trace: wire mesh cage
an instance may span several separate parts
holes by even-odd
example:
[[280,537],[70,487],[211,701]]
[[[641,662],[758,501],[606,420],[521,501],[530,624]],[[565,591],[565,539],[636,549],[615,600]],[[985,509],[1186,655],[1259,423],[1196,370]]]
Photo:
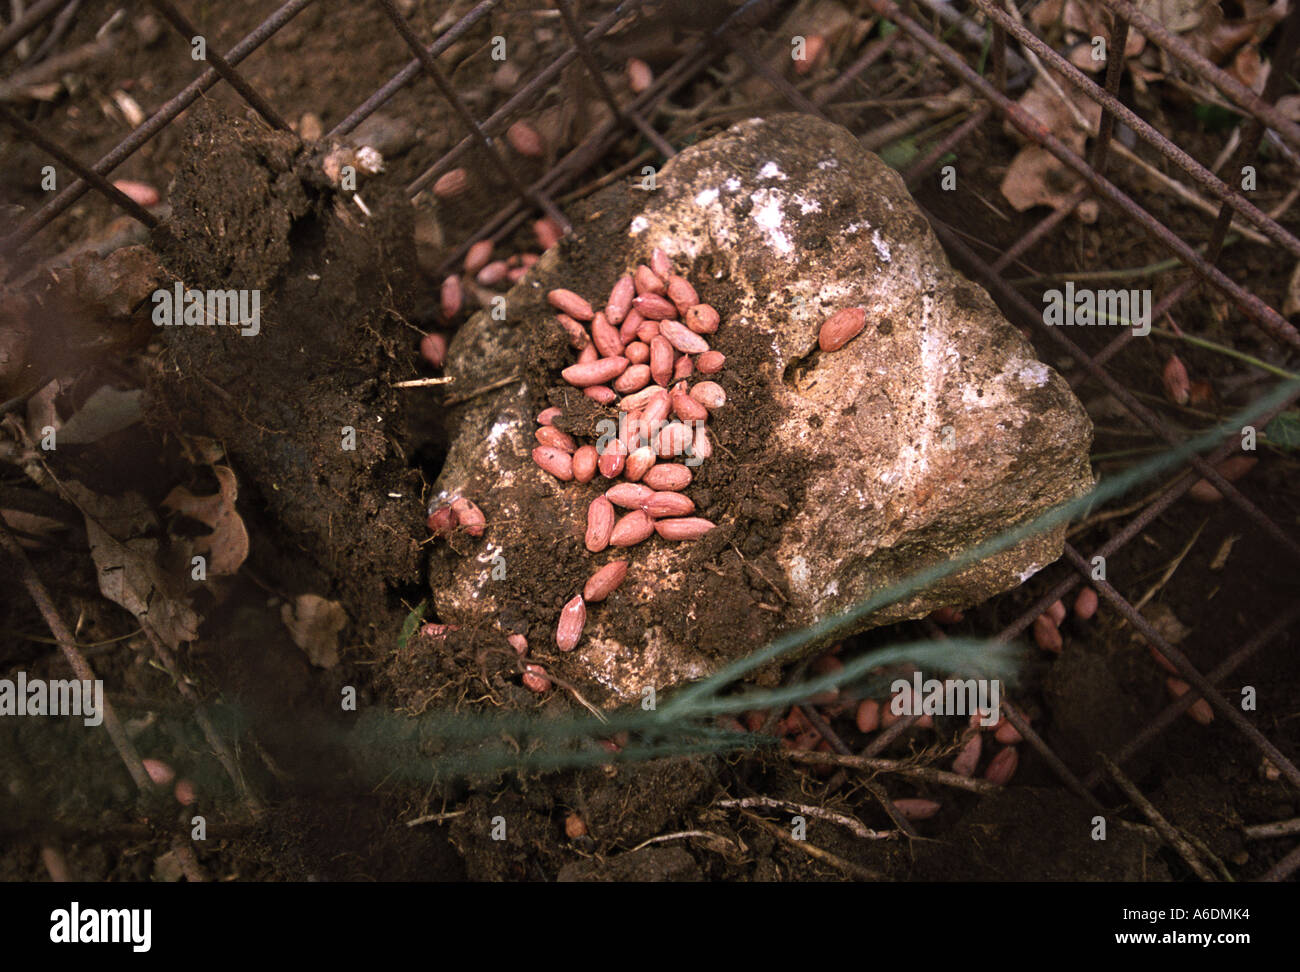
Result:
[[[1300,846],[1280,849],[1296,821],[1243,820],[1260,806],[1293,806],[1300,781],[1291,716],[1242,707],[1242,672],[1288,672],[1285,653],[1299,614],[1295,490],[1285,488],[1288,419],[1300,394],[1291,371],[1300,348],[1286,281],[1300,254],[1292,210],[1300,127],[1290,101],[1300,17],[1295,4],[1250,21],[1255,73],[1207,48],[1153,6],[1102,0],[1036,18],[1037,4],[939,2],[681,2],[428,4],[395,0],[359,5],[303,0],[231,10],[159,0],[131,13],[80,0],[41,0],[0,29],[10,217],[0,242],[11,286],[63,264],[91,226],[121,245],[164,227],[167,212],[119,176],[164,177],[190,108],[219,99],[271,131],[334,146],[382,118],[405,122],[386,174],[420,208],[454,198],[461,178],[483,178],[495,188],[469,197],[422,269],[430,284],[456,277],[477,242],[505,248],[570,233],[573,204],[607,185],[635,180],[692,144],[746,117],[797,111],[842,125],[897,167],[954,264],[982,286],[1104,422],[1143,449],[1115,451],[1109,461],[1180,448],[1225,414],[1246,414],[1278,458],[1270,488],[1237,479],[1238,436],[1182,458],[1174,476],[1128,505],[1106,503],[1078,518],[1059,562],[966,621],[967,633],[1005,644],[1025,637],[1060,603],[1091,589],[1114,620],[1107,637],[1138,636],[1181,690],[1100,754],[1067,753],[1029,717],[1050,708],[1033,685],[1002,699],[1002,714],[1046,786],[1102,817],[1125,816],[1168,848],[1171,873],[1216,881],[1230,874],[1284,881],[1300,869]],[[1148,797],[1136,781],[1150,751],[1176,735],[1195,751],[1205,730],[1185,713],[1214,719],[1212,756],[1278,788],[1274,797],[1232,802],[1236,825],[1212,825],[1268,841],[1268,852],[1228,860],[1167,815],[1171,791]],[[1199,492],[1218,500],[1219,534],[1246,534],[1261,587],[1245,609],[1251,620],[1186,637],[1148,610],[1200,536],[1186,503]],[[1151,338],[1131,328],[1062,329],[1045,321],[1041,295],[1054,281],[1126,279],[1106,272],[1111,256],[1151,260],[1133,271],[1155,290]],[[94,679],[88,651],[68,624],[57,581],[6,527],[1,538],[10,562],[77,678]],[[191,661],[144,632],[244,804],[260,812],[261,800],[244,784],[242,733],[213,722],[186,673]],[[908,715],[856,746],[812,705],[803,709],[824,750],[809,757],[846,772],[879,769],[920,717]],[[1160,395],[1156,343],[1222,356],[1227,392],[1172,402]],[[1050,204],[1014,207],[997,193],[1015,154],[1028,146],[1040,153]],[[109,711],[103,723],[137,784],[152,784],[129,733]],[[520,162],[518,124],[550,110],[547,145]],[[1047,91],[1066,122],[1049,124],[1027,90]],[[942,641],[951,617],[897,629]],[[45,164],[71,179],[48,192],[37,188]],[[1142,564],[1112,584],[1097,562]],[[205,869],[179,840],[180,869],[193,878]],[[113,63],[125,50],[134,85],[125,87]],[[1154,97],[1156,66],[1178,101]],[[6,413],[25,406],[33,390],[7,396]],[[85,118],[95,101],[118,129]],[[917,832],[905,815],[890,814],[904,834]],[[877,876],[866,866],[848,863],[851,877]],[[990,787],[948,780],[983,797]],[[494,44],[520,53],[493,59]]]

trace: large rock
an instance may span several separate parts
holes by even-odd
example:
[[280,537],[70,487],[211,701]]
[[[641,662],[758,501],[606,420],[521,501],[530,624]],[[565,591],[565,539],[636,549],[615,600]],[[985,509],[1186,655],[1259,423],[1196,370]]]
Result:
[[[648,684],[660,691],[760,647],[775,635],[830,616],[922,567],[939,563],[1089,488],[1090,421],[1060,376],[1039,361],[983,290],[954,272],[897,174],[842,129],[804,115],[745,121],[675,157],[659,173],[655,192],[616,186],[595,197],[575,220],[575,231],[508,295],[507,322],[480,313],[452,341],[449,368],[461,395],[517,373],[522,380],[462,405],[453,446],[437,485],[438,499],[467,494],[485,511],[489,528],[481,541],[460,536],[435,552],[431,582],[442,621],[528,632],[533,653],[564,677],[606,702],[636,698]],[[730,399],[709,421],[717,448],[686,492],[719,527],[700,540],[672,544],[655,538],[624,552],[587,553],[582,542],[587,504],[605,484],[559,483],[531,462],[536,413],[550,403],[567,409],[561,427],[588,434],[604,410],[562,383],[557,372],[574,359],[543,297],[550,288],[567,286],[602,307],[613,281],[647,258],[659,246],[722,316],[722,327],[708,340],[728,357],[720,380]],[[857,630],[924,615],[938,606],[971,604],[1016,586],[1061,554],[1064,527],[1024,542],[865,618]],[[567,655],[554,649],[557,612],[597,567],[620,555],[632,560],[627,581],[604,603],[590,606],[582,643]],[[819,326],[835,309],[865,305],[867,329],[837,353],[818,351]]]

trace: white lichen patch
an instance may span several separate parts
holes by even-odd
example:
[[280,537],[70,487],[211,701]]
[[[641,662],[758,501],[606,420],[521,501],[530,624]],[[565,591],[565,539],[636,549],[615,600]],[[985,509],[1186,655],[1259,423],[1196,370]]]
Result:
[[1017,575],[1019,583],[1022,584],[1042,569],[1042,565],[1031,565],[1031,566]]
[[790,558],[787,574],[792,585],[801,592],[809,590],[811,578],[808,562],[804,557],[796,555]]
[[881,236],[878,230],[873,230],[872,237],[872,243],[882,261],[888,263],[891,259],[891,251],[889,245]]
[[1048,383],[1051,373],[1046,365],[1038,361],[1025,362],[1015,375],[1025,387],[1040,387]]
[[769,188],[753,192],[750,197],[753,204],[752,218],[763,234],[769,246],[784,255],[792,254],[793,246],[789,236],[783,228],[784,217],[782,211],[783,195]]
[[636,235],[645,231],[649,225],[648,219],[643,215],[638,215],[632,221],[630,225],[630,233]]
[[821,211],[821,205],[817,200],[808,198],[800,194],[796,194],[792,197],[794,202],[800,207],[801,214],[817,213]]
[[775,179],[779,181],[786,181],[788,177],[786,175],[775,162],[768,161],[760,170],[758,174],[758,178],[763,179]]
[[[933,326],[934,298],[924,293],[921,300],[922,306],[920,357],[922,386],[919,393],[920,412],[916,426],[923,430],[937,430],[941,425],[938,409],[951,364],[961,357],[940,328]],[[908,432],[904,433],[905,440],[899,450],[899,462],[907,472],[903,478],[918,481],[929,471],[929,451],[932,435],[925,431],[918,435]]]
[[714,188],[710,188],[703,191],[696,195],[694,200],[696,205],[702,207],[710,206],[718,199],[720,194],[718,189]]
[[819,161],[817,164],[817,168],[824,171],[825,170],[838,168],[839,163],[837,159],[832,158]]
[[725,180],[722,184],[722,188],[729,192],[735,192],[739,190],[742,184],[739,178],[732,176]]
[[514,423],[509,417],[503,417],[498,419],[489,432],[487,439],[488,453],[489,459],[495,461],[497,457],[497,447],[501,440],[511,429]]

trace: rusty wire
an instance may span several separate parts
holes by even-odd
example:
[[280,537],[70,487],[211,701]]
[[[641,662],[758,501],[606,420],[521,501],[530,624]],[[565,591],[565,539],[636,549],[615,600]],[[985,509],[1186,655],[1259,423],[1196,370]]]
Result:
[[[1060,329],[1050,327],[1002,275],[1019,257],[1048,236],[1092,193],[1195,271],[1156,304],[1155,319],[1169,312],[1201,282],[1230,298],[1270,336],[1285,346],[1300,348],[1300,334],[1275,310],[1215,265],[1233,215],[1239,215],[1289,252],[1300,255],[1300,240],[1130,110],[1118,97],[1125,63],[1122,55],[1109,57],[1103,88],[989,0],[971,0],[990,20],[993,83],[971,68],[962,54],[891,0],[867,0],[874,13],[901,29],[866,45],[862,53],[811,100],[766,64],[747,33],[777,7],[775,0],[749,0],[694,44],[643,93],[621,104],[599,71],[599,41],[616,22],[643,6],[638,0],[626,0],[585,30],[569,0],[558,5],[570,45],[486,119],[476,120],[437,64],[437,58],[497,7],[501,0],[482,0],[425,47],[390,0],[379,3],[415,57],[349,113],[325,137],[342,138],[422,73],[431,79],[468,131],[461,140],[427,167],[406,189],[414,197],[477,144],[499,170],[517,197],[484,220],[443,264],[450,269],[476,238],[505,238],[536,210],[568,226],[553,197],[631,133],[641,134],[666,159],[676,149],[653,125],[655,107],[705,70],[709,46],[723,42],[796,110],[820,115],[905,35],[938,60],[949,74],[984,104],[909,168],[905,181],[913,187],[943,155],[992,117],[1009,123],[1071,168],[1083,181],[1077,190],[990,265],[938,221],[930,220],[949,253],[984,283],[1013,318],[1041,330],[1084,366],[1071,383],[1093,379],[1110,391],[1137,420],[1173,446],[1181,439],[1109,374],[1104,366],[1133,340],[1129,328],[1092,356]],[[284,121],[241,75],[236,67],[314,0],[289,0],[140,125],[94,165],[82,164],[46,135],[37,144],[82,176],[24,220],[0,245],[10,251],[27,243],[92,187],[147,226],[152,218],[104,178],[222,78],[273,126],[286,129]],[[1177,716],[1202,695],[1300,791],[1300,771],[1216,689],[1216,684],[1300,620],[1300,608],[1285,613],[1206,675],[1158,635],[1120,591],[1091,577],[1089,558],[1067,543],[1066,560],[1074,569],[996,635],[1002,641],[1020,636],[1047,607],[1081,583],[1093,584],[1137,630],[1173,663],[1196,690],[1171,704],[1111,758],[1119,766],[1173,725]],[[614,115],[531,184],[523,184],[496,151],[494,140],[512,117],[544,95],[561,70],[578,60]],[[1151,215],[1105,175],[1115,123],[1120,121],[1222,204],[1204,255]],[[1253,155],[1266,128],[1300,149],[1300,129],[1272,104],[1291,65],[1300,28],[1300,5],[1293,5],[1263,98],[1249,90],[1125,0],[1101,0],[1113,15],[1109,50],[1122,52],[1130,28],[1140,33],[1236,104],[1254,127],[1237,157]],[[1102,108],[1100,128],[1087,159],[1076,154],[1005,94],[1009,37],[1032,49],[1049,69]],[[1135,539],[1204,476],[1289,556],[1300,559],[1300,544],[1213,468],[1233,447],[1227,442],[1211,456],[1189,459],[1190,468],[1093,553],[1107,558]],[[1008,719],[1070,790],[1096,808],[1103,807],[1094,791],[1109,777],[1100,764],[1080,780],[1012,705],[1005,706]],[[42,0],[0,34],[1,56],[57,11],[65,0]],[[1300,869],[1300,847],[1275,864],[1264,879],[1282,881]],[[166,0],[150,0],[180,32],[193,29]],[[8,119],[21,134],[35,141],[32,129]],[[1259,420],[1263,423],[1294,402],[1294,397]]]

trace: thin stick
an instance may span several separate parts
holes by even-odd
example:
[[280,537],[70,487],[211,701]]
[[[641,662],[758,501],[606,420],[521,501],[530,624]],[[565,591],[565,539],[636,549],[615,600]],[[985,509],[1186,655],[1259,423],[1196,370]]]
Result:
[[1161,337],[1183,341],[1194,346],[1200,347],[1244,362],[1276,376],[1289,380],[1300,378],[1298,374],[1283,369],[1255,357],[1209,340],[1184,333],[1178,334],[1160,327],[1153,327],[1151,333]]
[[[591,713],[601,724],[608,724],[609,720],[602,710],[584,698],[576,686],[553,673],[550,666],[547,666],[547,676],[553,683],[569,692],[575,700]],[[520,674],[525,674],[528,660],[515,655],[512,650],[511,654],[515,657],[518,670]],[[545,661],[544,657],[538,661]]]
[[1131,781],[1123,773],[1105,753],[1098,754],[1103,765],[1119,787],[1148,819],[1166,842],[1176,850],[1194,872],[1205,882],[1217,882],[1216,878],[1197,857],[1193,848],[1178,830],[1169,823]]
[[411,827],[433,822],[441,822],[459,817],[468,812],[467,810],[459,810],[434,814],[430,814],[415,818],[406,822],[406,826]]
[[[64,657],[78,679],[84,682],[98,682],[91,667],[77,648],[74,640],[54,605],[50,596],[22,549],[14,539],[6,523],[0,517],[0,546],[16,564],[23,583],[58,643]],[[152,789],[152,783],[132,742],[119,722],[111,705],[105,696],[102,703],[102,722],[134,782],[141,791],[148,792]]]
[[[1184,266],[1184,261],[1179,258],[1170,258],[1139,267],[1133,267],[1091,271],[1066,271],[1012,279],[1008,283],[1018,286],[1061,280],[1068,278],[1074,282],[1140,278],[1180,269]],[[1267,213],[1275,221],[1285,213],[1300,195],[1300,185],[1291,190],[1281,202]],[[1243,238],[1233,232],[1226,237],[1220,248],[1225,249]],[[1227,349],[1206,340],[1201,346],[1230,353],[1233,349]],[[1197,246],[1197,252],[1204,254],[1207,248],[1205,244]],[[1284,378],[1291,375],[1279,369],[1275,372]],[[1184,337],[1180,335],[1168,334],[1172,337]],[[1255,359],[1243,356],[1254,363]]]
[[978,793],[990,793],[1000,790],[998,786],[986,780],[964,777],[951,772],[877,757],[849,756],[837,754],[816,752],[784,751],[783,756],[797,762],[825,765],[834,765],[868,770],[879,773],[889,773]]
[[782,828],[747,810],[740,810],[744,815],[777,838],[819,861],[830,865],[861,881],[883,881],[884,875],[851,862],[809,843],[808,841],[796,839]]
[[1126,516],[1143,508],[1165,491],[1182,477],[1181,472],[1179,476],[1162,485],[1158,488],[1130,505],[1112,510],[1103,510],[1081,521],[1069,530],[1068,536],[1072,537],[1108,520]]
[[756,796],[735,800],[719,801],[716,805],[720,807],[742,809],[759,806],[785,810],[802,815],[815,817],[836,823],[850,830],[858,837],[871,840],[895,839],[901,835],[898,831],[878,831],[868,828],[855,818],[818,807],[800,804],[765,796]]
[[461,403],[483,394],[511,385],[522,380],[522,375],[515,374],[484,386],[466,392],[460,395],[449,395],[443,402],[444,406],[448,406]]
[[391,387],[396,388],[404,388],[427,387],[447,384],[455,382],[455,377],[447,377],[414,379],[401,381],[392,383]]
[[206,708],[190,684],[182,675],[173,655],[151,625],[142,623],[142,628],[164,670],[168,673],[181,696],[193,707],[193,715],[215,756],[240,794],[250,812],[255,816],[264,808],[259,798],[248,786],[233,754],[209,717]]
[[1244,833],[1247,839],[1262,839],[1300,834],[1300,817],[1271,822],[1263,824],[1251,825],[1244,828]]
[[[1148,175],[1170,191],[1196,208],[1210,215],[1217,215],[1219,206],[1207,200],[1193,190],[1167,175],[1130,150],[1120,142],[1113,142],[1111,148],[1121,157],[1140,168]],[[1234,221],[1230,227],[1237,233],[1253,242],[1269,246],[1275,245],[1271,240],[1256,231]]]
[[697,830],[689,830],[655,836],[644,841],[627,852],[632,853],[650,845],[684,838],[699,837],[723,842],[739,852],[740,850],[735,843],[722,835],[710,832]]
[[[1148,589],[1139,601],[1134,604],[1134,609],[1140,611],[1172,577],[1188,554],[1203,530],[1208,520],[1200,525],[1184,547],[1174,558],[1158,580]],[[1127,619],[1121,618],[1119,627],[1123,627]]]

